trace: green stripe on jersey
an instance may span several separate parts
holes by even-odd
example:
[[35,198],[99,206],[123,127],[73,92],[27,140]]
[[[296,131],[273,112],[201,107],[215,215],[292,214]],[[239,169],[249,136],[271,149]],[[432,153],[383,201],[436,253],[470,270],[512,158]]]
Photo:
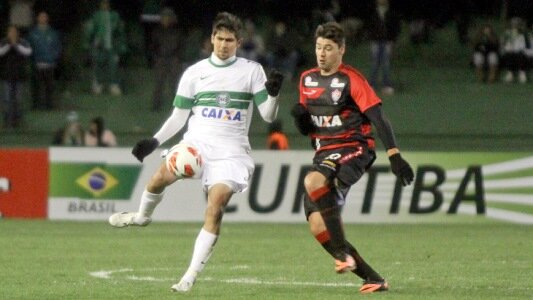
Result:
[[254,103],[258,106],[267,100],[268,95],[266,89],[263,89],[255,94],[253,98],[254,98]]
[[199,93],[195,95],[195,99],[199,100],[206,99],[210,100],[212,99],[216,99],[217,95],[222,94],[229,94],[229,95],[232,100],[236,99],[241,100],[246,100],[250,101],[253,97],[253,93],[242,92],[220,91],[210,91],[208,92],[199,92]]
[[174,100],[174,106],[177,108],[187,109],[191,109],[194,105],[194,99],[185,97],[178,95],[177,94]]
[[[228,104],[223,107],[225,108],[244,109],[248,109],[251,103],[250,101],[242,100],[238,100],[232,99]],[[217,107],[221,107],[221,105],[215,100],[200,100],[195,103],[195,106],[200,106]]]

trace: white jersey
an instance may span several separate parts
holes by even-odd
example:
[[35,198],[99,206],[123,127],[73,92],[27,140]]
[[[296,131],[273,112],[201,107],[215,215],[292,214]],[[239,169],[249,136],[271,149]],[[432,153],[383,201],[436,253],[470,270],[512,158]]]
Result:
[[212,56],[200,61],[187,69],[184,73],[180,81],[174,102],[175,107],[181,109],[192,109],[192,114],[188,121],[188,129],[184,136],[185,140],[191,139],[214,145],[223,143],[249,147],[248,134],[253,112],[253,103],[255,103],[258,107],[266,101],[268,96],[265,87],[266,77],[262,66],[255,62],[242,58],[236,57],[234,61],[226,64],[216,64],[216,57]]

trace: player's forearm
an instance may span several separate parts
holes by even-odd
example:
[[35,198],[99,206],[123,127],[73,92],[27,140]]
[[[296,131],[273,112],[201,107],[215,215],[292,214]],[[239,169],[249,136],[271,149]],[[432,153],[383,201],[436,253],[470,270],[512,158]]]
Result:
[[189,109],[174,108],[174,109],[171,115],[165,122],[162,126],[160,130],[153,136],[158,140],[159,144],[163,144],[165,142],[177,133],[185,124],[187,120],[190,113]]
[[392,155],[399,152],[396,142],[394,133],[391,125],[388,119],[384,115],[380,105],[376,105],[368,109],[365,114],[370,120],[375,127],[378,135],[384,146],[387,151],[388,156]]
[[263,119],[267,122],[272,122],[276,118],[279,106],[279,102],[278,97],[273,97],[269,95],[266,101],[265,101],[260,105],[258,107],[259,112]]

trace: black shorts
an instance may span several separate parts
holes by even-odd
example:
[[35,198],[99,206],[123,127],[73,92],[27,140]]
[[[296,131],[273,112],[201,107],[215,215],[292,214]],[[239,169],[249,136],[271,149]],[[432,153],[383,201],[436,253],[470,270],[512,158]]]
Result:
[[[365,146],[356,146],[358,147],[343,148],[321,151],[317,153],[313,159],[313,167],[311,171],[317,171],[324,175],[330,183],[330,185],[337,195],[337,203],[341,206],[344,204],[345,198],[351,186],[357,182],[364,174],[367,169],[371,167],[376,158],[376,153]],[[315,203],[311,201],[306,194],[304,197],[304,208],[306,219],[311,213],[319,210]]]

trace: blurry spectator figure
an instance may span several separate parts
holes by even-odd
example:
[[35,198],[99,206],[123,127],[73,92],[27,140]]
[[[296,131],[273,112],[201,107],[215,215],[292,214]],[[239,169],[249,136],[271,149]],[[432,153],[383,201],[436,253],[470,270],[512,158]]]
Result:
[[267,141],[267,148],[271,150],[289,150],[289,144],[288,139],[282,129],[282,122],[279,120],[275,120],[269,124],[269,133]]
[[431,29],[429,23],[426,19],[422,18],[418,18],[409,22],[409,37],[412,44],[417,45],[422,44],[426,44],[430,42]]
[[530,48],[526,49],[526,55],[528,59],[528,70],[529,70],[533,69],[533,23],[531,23],[531,26],[528,37],[529,37],[529,47]]
[[109,0],[101,0],[100,7],[85,24],[85,29],[84,48],[90,52],[94,69],[94,76],[92,84],[92,92],[97,95],[101,94],[105,83],[109,83],[109,92],[115,96],[119,96],[123,93],[119,83],[118,71],[120,56],[124,54],[127,49],[125,37],[124,24],[118,13],[110,8],[110,4]]
[[393,94],[394,90],[391,78],[391,58],[394,44],[400,32],[400,20],[397,14],[389,8],[389,0],[376,0],[376,6],[369,20],[368,28],[369,38],[371,42],[371,48],[372,68],[370,78],[370,83],[377,91],[380,70],[382,74],[382,92],[387,95]]
[[502,57],[502,68],[505,72],[503,79],[506,82],[512,82],[517,75],[519,83],[527,83],[527,76],[526,72],[527,68],[527,58],[526,53],[527,49],[531,47],[529,39],[525,30],[523,20],[517,17],[513,17],[510,21],[509,27],[504,31],[501,43]]
[[21,36],[27,34],[33,24],[33,20],[34,14],[33,12],[34,0],[9,0],[10,7],[9,16],[10,21],[10,25],[16,26]]
[[497,76],[499,61],[499,39],[493,27],[487,24],[481,27],[475,38],[474,44],[473,63],[476,70],[476,75],[479,81],[491,83],[495,82]]
[[255,30],[255,25],[252,20],[248,19],[244,23],[244,33],[242,42],[237,54],[237,55],[245,58],[251,60],[258,62],[265,65],[265,47],[263,38]]
[[106,147],[112,147],[117,146],[116,138],[112,131],[106,128],[104,120],[102,117],[95,117],[90,122],[88,130],[85,134],[84,143],[85,141],[85,146]]
[[30,44],[19,36],[19,32],[16,26],[10,25],[7,29],[7,38],[0,40],[0,61],[1,71],[0,75],[3,87],[3,101],[4,125],[9,128],[10,127],[14,128],[19,127],[22,120],[22,107],[21,94],[23,82],[27,80],[27,57],[31,56],[32,50]]
[[279,20],[275,25],[273,35],[268,44],[271,48],[267,56],[267,64],[270,69],[275,69],[281,71],[287,79],[291,79],[295,74],[299,59],[299,55],[297,48],[298,41],[296,37],[290,35],[287,31],[286,24]]
[[197,59],[201,59],[209,57],[213,51],[213,47],[211,43],[211,39],[210,36],[203,38],[202,46],[200,50],[200,55]]
[[49,17],[47,13],[43,11],[37,15],[37,24],[30,33],[28,38],[33,50],[33,59],[35,74],[35,87],[33,104],[35,109],[51,109],[55,107],[53,95],[54,89],[55,72],[62,50],[59,34],[49,26]]
[[311,13],[312,17],[312,27],[315,27],[321,24],[328,22],[336,22],[340,16],[341,12],[341,8],[340,4],[338,0],[332,0],[328,2],[325,1],[317,3],[317,4]]
[[161,17],[160,13],[161,9],[161,5],[163,1],[159,0],[145,0],[143,8],[140,18],[141,23],[143,27],[144,37],[144,55],[149,67],[153,67],[153,60],[154,60],[152,52],[150,48],[153,39],[152,35],[154,31],[161,22]]
[[68,113],[66,120],[66,124],[55,132],[52,142],[53,145],[70,146],[84,146],[84,132],[81,125],[79,121],[78,115],[74,110]]
[[472,0],[457,0],[450,3],[456,25],[457,35],[458,39],[461,44],[467,44],[469,40],[468,37],[468,33],[471,23],[471,15],[474,11],[474,4]]
[[167,95],[174,95],[177,87],[178,77],[180,70],[180,42],[182,38],[176,26],[176,16],[174,12],[171,8],[164,8],[161,12],[161,25],[156,29],[152,35],[153,39],[150,47],[153,54],[154,60],[155,84],[152,99],[152,110],[156,111],[160,110],[164,99],[168,99]]
[[364,31],[364,23],[361,19],[354,17],[349,17],[342,19],[341,24],[345,32],[346,37],[346,41],[348,45],[352,45],[349,47],[355,47],[353,46],[358,45],[358,41],[362,38]]

